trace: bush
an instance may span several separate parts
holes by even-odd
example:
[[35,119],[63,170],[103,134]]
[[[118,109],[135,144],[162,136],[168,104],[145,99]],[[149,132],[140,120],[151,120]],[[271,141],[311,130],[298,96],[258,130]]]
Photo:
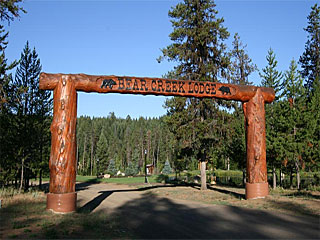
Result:
[[107,171],[107,173],[111,175],[112,176],[116,175],[117,171],[115,164],[115,161],[112,159],[111,158]]
[[137,164],[136,164],[133,162],[129,162],[128,166],[125,171],[125,175],[128,176],[136,176],[139,172],[139,170]]
[[173,172],[169,162],[170,161],[166,160],[164,167],[162,171],[163,174],[168,175],[172,173]]

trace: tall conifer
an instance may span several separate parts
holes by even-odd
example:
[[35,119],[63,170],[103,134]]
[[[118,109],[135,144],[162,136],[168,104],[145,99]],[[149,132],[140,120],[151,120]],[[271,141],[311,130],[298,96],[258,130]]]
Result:
[[[173,32],[169,35],[173,43],[162,50],[163,55],[157,60],[167,59],[178,63],[171,74],[171,76],[181,79],[203,81],[219,81],[226,78],[226,74],[229,63],[229,56],[226,51],[226,46],[223,42],[229,37],[229,33],[223,25],[224,19],[218,17],[215,3],[211,0],[185,0],[179,3],[169,11],[169,15],[173,28]],[[212,119],[216,112],[218,106],[216,101],[206,99],[184,98],[174,98],[166,102],[171,117],[176,114],[181,115],[180,111],[184,112],[183,117],[176,126],[177,129],[183,129],[183,135],[178,137],[180,149],[184,149],[183,145],[187,145],[189,149],[193,149],[193,151],[180,152],[176,154],[178,158],[185,154],[193,154],[201,163],[201,189],[206,189],[205,166],[210,154],[205,150],[214,143],[215,137],[208,124],[212,123]]]
[[299,62],[301,65],[302,69],[301,73],[303,78],[305,79],[306,83],[307,90],[309,94],[313,91],[314,87],[314,83],[315,81],[319,82],[320,76],[320,7],[316,3],[311,9],[311,11],[308,17],[308,26],[304,30],[308,33],[307,40],[305,46],[305,50],[299,60]]

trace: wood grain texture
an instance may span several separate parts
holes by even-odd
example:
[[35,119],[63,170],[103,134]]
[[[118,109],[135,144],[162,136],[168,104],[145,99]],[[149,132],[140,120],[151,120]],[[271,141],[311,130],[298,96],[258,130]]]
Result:
[[[174,80],[159,78],[138,77],[120,76],[98,76],[82,74],[66,74],[74,83],[77,91],[107,93],[138,94],[149,95],[179,96],[205,98],[216,98],[246,102],[253,98],[253,97],[259,88],[265,102],[269,103],[273,101],[275,96],[274,90],[270,88],[252,86],[225,84],[221,83],[179,80]],[[53,90],[58,83],[61,76],[66,76],[63,74],[57,74],[41,73],[40,78],[40,89],[49,90]]]
[[267,182],[267,177],[266,154],[266,142],[265,121],[265,117],[264,100],[260,89],[258,89],[256,94],[250,101],[243,104],[243,108],[245,117],[246,141],[247,155],[247,183],[256,183]]
[[50,193],[68,193],[75,192],[76,166],[76,131],[77,109],[77,93],[74,85],[74,81],[67,75],[60,75],[60,78],[54,90],[54,104],[53,121],[51,127],[51,152],[49,165],[50,171],[50,185],[49,189]]

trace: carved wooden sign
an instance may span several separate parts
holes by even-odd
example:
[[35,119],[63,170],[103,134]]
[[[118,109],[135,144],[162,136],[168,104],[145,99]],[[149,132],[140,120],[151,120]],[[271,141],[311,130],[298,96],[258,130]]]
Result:
[[75,190],[76,170],[76,131],[77,109],[77,91],[105,93],[111,93],[153,95],[178,96],[204,98],[217,98],[231,100],[235,100],[243,102],[243,107],[245,118],[247,157],[247,171],[246,198],[258,198],[268,195],[268,190],[266,160],[265,115],[264,104],[272,102],[275,96],[274,90],[270,88],[251,86],[236,85],[220,83],[199,81],[174,80],[159,78],[116,76],[97,76],[82,74],[55,74],[41,73],[39,85],[40,89],[49,90],[54,90],[54,106],[53,121],[51,127],[51,152],[49,165],[50,171],[50,182],[49,193],[47,196],[47,208],[57,212],[71,212],[76,210],[76,194]]
[[[174,80],[158,78],[119,76],[98,76],[82,74],[68,74],[69,78],[73,80],[77,91],[107,93],[137,94],[148,95],[181,96],[187,97],[210,98],[216,98],[241,101],[249,101],[255,94],[258,88],[259,87],[254,86],[236,85],[212,82],[183,80]],[[63,74],[52,74],[42,73],[40,77],[40,88],[42,89],[53,90]],[[267,103],[272,102],[274,98],[274,93],[273,89],[269,88],[260,87],[264,100]]]

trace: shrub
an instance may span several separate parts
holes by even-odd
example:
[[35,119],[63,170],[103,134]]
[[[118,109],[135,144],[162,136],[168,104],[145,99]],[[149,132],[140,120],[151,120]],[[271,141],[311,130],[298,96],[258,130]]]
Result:
[[137,164],[136,164],[133,162],[129,162],[128,166],[125,171],[125,175],[128,176],[136,176],[139,172],[139,170]]
[[168,175],[172,173],[173,172],[169,162],[170,161],[166,160],[164,167],[162,171],[163,174]]
[[111,175],[112,176],[116,175],[117,171],[115,163],[116,162],[112,159],[111,158],[107,171],[107,173]]

